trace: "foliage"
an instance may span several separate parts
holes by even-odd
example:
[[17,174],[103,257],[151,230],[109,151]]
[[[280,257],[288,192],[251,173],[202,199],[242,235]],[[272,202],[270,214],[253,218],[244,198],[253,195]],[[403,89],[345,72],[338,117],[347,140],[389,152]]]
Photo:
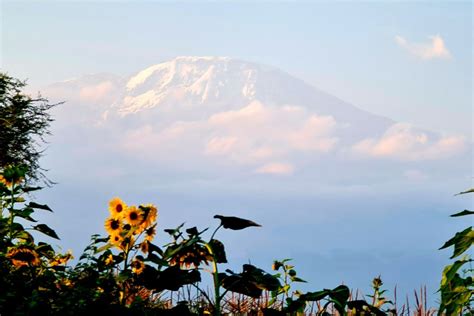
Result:
[[[0,288],[9,290],[0,292],[0,312],[10,315],[21,314],[73,315],[106,312],[125,315],[220,315],[224,313],[223,302],[229,293],[238,293],[252,299],[259,299],[266,293],[271,293],[271,300],[264,308],[256,307],[265,315],[281,315],[302,313],[310,302],[326,301],[319,309],[317,315],[328,315],[328,308],[337,310],[340,315],[346,315],[349,310],[379,312],[376,306],[349,300],[349,288],[343,284],[333,289],[303,293],[290,290],[293,283],[306,282],[298,277],[293,265],[289,264],[289,259],[274,262],[273,269],[279,273],[273,275],[251,264],[243,264],[241,272],[220,269],[220,265],[228,262],[224,244],[214,237],[220,228],[237,230],[261,226],[249,220],[228,216],[215,217],[222,220],[209,238],[203,238],[208,229],[199,230],[195,227],[184,229],[183,224],[174,229],[165,229],[173,240],[161,247],[154,243],[158,214],[158,208],[151,204],[129,206],[119,198],[113,198],[109,203],[109,215],[104,224],[107,236],[94,235],[74,268],[66,264],[72,257],[71,253],[62,254],[55,251],[50,244],[36,241],[31,232],[35,231],[58,240],[56,232],[46,225],[37,223],[33,217],[35,210],[52,211],[47,205],[31,202],[27,203],[23,197],[25,193],[39,189],[26,186],[24,179],[26,172],[24,168],[6,168],[1,176],[0,193],[2,210],[0,221]],[[175,304],[167,304],[166,294],[182,290],[185,286],[193,286],[201,295],[196,301],[181,301]],[[201,286],[202,271],[210,274],[214,286],[212,294],[205,291]],[[375,293],[380,306],[383,290]],[[24,227],[27,222],[34,223],[29,227]]]
[[[453,247],[453,253],[450,259],[456,259],[455,262],[445,267],[442,273],[442,278],[439,291],[441,294],[441,302],[438,315],[442,315],[445,311],[447,315],[469,315],[473,312],[472,308],[474,287],[471,264],[473,260],[467,253],[474,242],[474,232],[471,225],[462,231],[457,233],[443,245],[440,249]],[[451,217],[461,217],[473,215],[474,211],[465,210],[451,215]],[[470,189],[459,193],[460,194],[474,193],[474,189]]]
[[[206,237],[209,228],[200,230],[196,227],[184,228],[184,223],[173,229],[165,229],[172,240],[160,247],[154,240],[157,228],[158,209],[154,204],[128,205],[117,196],[109,201],[109,214],[104,223],[106,235],[94,235],[75,266],[69,264],[73,257],[71,252],[63,253],[56,250],[47,242],[36,240],[41,236],[59,240],[59,236],[48,225],[38,222],[34,217],[36,211],[53,212],[48,205],[25,200],[27,194],[42,188],[29,186],[30,180],[45,179],[37,162],[42,153],[37,147],[45,135],[52,120],[48,112],[53,106],[44,98],[33,99],[21,92],[26,84],[0,72],[0,187],[0,315],[80,315],[106,313],[126,315],[222,315],[230,310],[223,305],[236,295],[256,304],[249,304],[249,313],[253,315],[303,315],[311,307],[317,306],[316,315],[378,315],[397,314],[396,309],[384,309],[385,305],[395,305],[385,297],[380,276],[373,280],[373,294],[368,296],[372,301],[354,298],[346,285],[304,293],[293,288],[297,283],[307,282],[299,277],[289,258],[273,262],[273,275],[251,264],[243,264],[241,273],[222,268],[228,259],[226,246],[215,237],[220,228],[235,231],[262,226],[250,220],[232,216],[214,215],[220,222],[210,236]],[[469,250],[474,238],[472,227],[458,233],[441,248],[454,247],[453,258],[459,258],[453,264],[445,268],[440,288],[442,300],[440,312],[451,315],[469,312],[472,295],[472,276],[463,277],[457,272],[473,260],[468,256],[459,257]],[[197,291],[197,296],[173,303],[173,294],[191,288]],[[209,273],[213,286],[213,291],[206,291],[202,282],[203,272]],[[466,210],[451,216],[456,217],[470,215],[474,212]],[[474,192],[473,188],[460,194]]]
[[[351,299],[349,287],[341,284],[335,288],[303,293],[292,289],[293,285],[305,281],[299,277],[289,258],[274,262],[272,268],[277,274],[271,274],[251,264],[243,264],[241,272],[220,269],[220,265],[227,262],[226,247],[215,236],[220,229],[238,230],[261,226],[250,220],[229,216],[215,216],[221,221],[209,238],[204,238],[209,229],[200,230],[196,227],[184,228],[184,223],[173,229],[165,229],[172,241],[160,247],[154,241],[157,226],[158,208],[153,204],[128,205],[119,198],[113,198],[109,203],[109,214],[104,223],[106,235],[94,235],[75,266],[69,266],[68,262],[72,257],[71,253],[62,254],[55,251],[51,245],[45,242],[36,242],[32,231],[59,240],[55,231],[45,224],[37,223],[33,216],[36,210],[52,212],[48,205],[25,201],[24,194],[39,189],[25,185],[26,168],[22,167],[8,167],[1,174],[0,193],[1,211],[0,224],[0,288],[9,290],[0,292],[0,313],[15,315],[29,314],[72,315],[105,312],[126,315],[222,315],[225,309],[223,305],[227,296],[235,293],[257,301],[269,292],[271,297],[266,304],[253,307],[252,311],[270,315],[295,315],[304,313],[309,305],[317,303],[317,315],[333,315],[335,310],[339,315],[387,315],[380,308],[389,302],[384,296],[381,278],[375,278],[373,282],[374,292],[371,305],[364,300]],[[195,288],[200,295],[192,301],[179,301],[173,304],[166,300],[167,294],[179,291],[188,286]],[[209,272],[213,285],[213,292],[209,293],[201,287],[202,272]]]
[[[36,242],[33,232],[37,231],[52,238],[59,239],[56,233],[45,224],[38,224],[33,217],[35,211],[39,210],[52,211],[47,205],[38,204],[33,202],[27,203],[23,197],[25,193],[37,190],[40,188],[29,187],[25,185],[26,167],[11,167],[3,170],[0,177],[0,288],[5,290],[0,291],[0,313],[5,315],[40,314],[52,308],[58,287],[62,287],[67,263],[72,257],[71,253],[62,254],[55,252],[49,243],[42,242]],[[28,227],[24,227],[29,223],[37,223]]]
[[43,136],[49,133],[48,128],[52,121],[52,117],[48,111],[57,104],[49,104],[48,100],[39,96],[33,99],[22,91],[25,87],[26,83],[13,78],[4,73],[0,73],[0,149],[0,168],[8,166],[26,166],[27,176],[33,180],[41,179],[48,183],[39,165],[38,161],[42,153],[38,147],[39,143],[44,142]]

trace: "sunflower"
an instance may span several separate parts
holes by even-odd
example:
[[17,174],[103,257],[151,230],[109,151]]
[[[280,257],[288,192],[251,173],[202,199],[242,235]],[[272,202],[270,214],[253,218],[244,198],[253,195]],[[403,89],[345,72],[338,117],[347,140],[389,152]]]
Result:
[[17,180],[12,179],[8,179],[4,177],[4,176],[0,174],[0,183],[7,187],[12,188],[13,184],[17,185],[22,182],[22,178],[16,179]]
[[143,221],[143,211],[138,208],[134,206],[132,206],[128,208],[125,214],[125,219],[129,224],[133,226],[137,226],[141,224]]
[[28,266],[37,266],[41,263],[39,256],[36,251],[25,246],[18,246],[20,247],[8,249],[7,256],[12,262],[15,267]]
[[109,210],[111,214],[114,218],[123,216],[127,208],[127,206],[120,198],[116,197],[109,201]]
[[112,265],[114,262],[114,258],[112,254],[109,254],[105,261],[105,265]]
[[143,261],[138,259],[134,259],[131,264],[132,270],[133,273],[138,274],[142,273],[145,267],[145,265]]
[[61,284],[66,287],[72,287],[73,285],[72,281],[69,279],[65,278],[61,280],[60,283]]
[[119,218],[115,217],[111,217],[106,220],[104,225],[105,229],[109,235],[117,235],[121,233],[121,222]]
[[139,207],[143,212],[143,221],[141,225],[145,228],[146,228],[154,224],[156,220],[157,216],[157,207],[152,204],[147,204]]
[[113,245],[120,247],[124,239],[123,238],[120,234],[111,234],[109,238],[109,242]]
[[133,246],[135,242],[135,238],[132,236],[125,236],[120,244],[120,248],[125,251],[130,250]]
[[150,241],[150,243],[153,239],[156,233],[156,228],[155,230],[156,224],[151,227],[145,230],[145,240]]
[[74,258],[71,251],[69,250],[66,254],[62,255],[60,254],[50,260],[50,265],[52,266],[65,265],[69,260]]
[[189,268],[193,266],[197,268],[202,263],[206,264],[214,259],[207,249],[201,245],[195,244],[185,249],[184,249],[175,254],[170,260],[170,266],[178,265],[182,267]]
[[149,242],[148,240],[144,240],[140,245],[140,250],[145,254],[147,254],[149,251]]

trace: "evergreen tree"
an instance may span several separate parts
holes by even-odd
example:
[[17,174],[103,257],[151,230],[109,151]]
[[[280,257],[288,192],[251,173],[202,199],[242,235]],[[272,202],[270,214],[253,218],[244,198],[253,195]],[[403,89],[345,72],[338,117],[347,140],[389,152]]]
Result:
[[38,95],[38,98],[33,98],[23,92],[26,83],[12,77],[5,73],[0,73],[0,169],[9,166],[23,166],[27,168],[27,177],[33,181],[41,181],[47,184],[51,183],[42,172],[46,171],[39,166],[39,159],[42,155],[42,151],[39,146],[45,142],[44,136],[49,134],[49,128],[50,124],[53,120],[49,112],[50,109],[57,104],[50,104],[48,100]]

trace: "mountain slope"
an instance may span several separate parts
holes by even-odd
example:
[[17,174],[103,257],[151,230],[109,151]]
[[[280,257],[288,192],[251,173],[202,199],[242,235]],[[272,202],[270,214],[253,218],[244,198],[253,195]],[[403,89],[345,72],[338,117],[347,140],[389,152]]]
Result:
[[[66,134],[76,134],[80,128],[93,139],[98,133],[94,128],[101,128],[100,133],[102,140],[98,147],[105,143],[110,143],[124,152],[153,149],[164,160],[163,151],[172,166],[178,158],[185,162],[188,156],[200,157],[202,161],[212,160],[221,163],[226,160],[235,165],[250,165],[255,173],[276,173],[291,174],[297,169],[297,165],[311,165],[325,155],[332,164],[337,157],[342,163],[351,158],[386,159],[408,161],[441,159],[463,151],[465,147],[463,138],[457,137],[445,137],[369,113],[322,91],[276,68],[225,57],[178,57],[172,60],[154,65],[125,78],[107,74],[91,75],[51,85],[45,92],[50,97],[69,101],[58,113]],[[75,124],[79,128],[73,131],[70,126]]]

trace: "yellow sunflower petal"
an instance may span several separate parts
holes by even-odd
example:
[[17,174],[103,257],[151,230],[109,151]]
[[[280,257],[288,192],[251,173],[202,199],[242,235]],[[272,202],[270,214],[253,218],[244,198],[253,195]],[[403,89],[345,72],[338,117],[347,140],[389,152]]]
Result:
[[138,274],[142,273],[145,267],[145,265],[142,261],[138,259],[134,259],[131,264],[132,270],[133,273]]
[[115,217],[111,217],[106,220],[104,225],[105,229],[109,235],[117,235],[121,233],[122,228],[122,224],[120,218]]
[[120,198],[116,197],[115,197],[109,201],[109,210],[113,218],[114,217],[121,217],[125,214],[127,207],[127,206]]
[[138,208],[134,206],[130,206],[132,207],[128,207],[126,212],[125,215],[125,221],[127,221],[130,225],[135,226],[136,226],[140,225],[143,221],[143,211]]

